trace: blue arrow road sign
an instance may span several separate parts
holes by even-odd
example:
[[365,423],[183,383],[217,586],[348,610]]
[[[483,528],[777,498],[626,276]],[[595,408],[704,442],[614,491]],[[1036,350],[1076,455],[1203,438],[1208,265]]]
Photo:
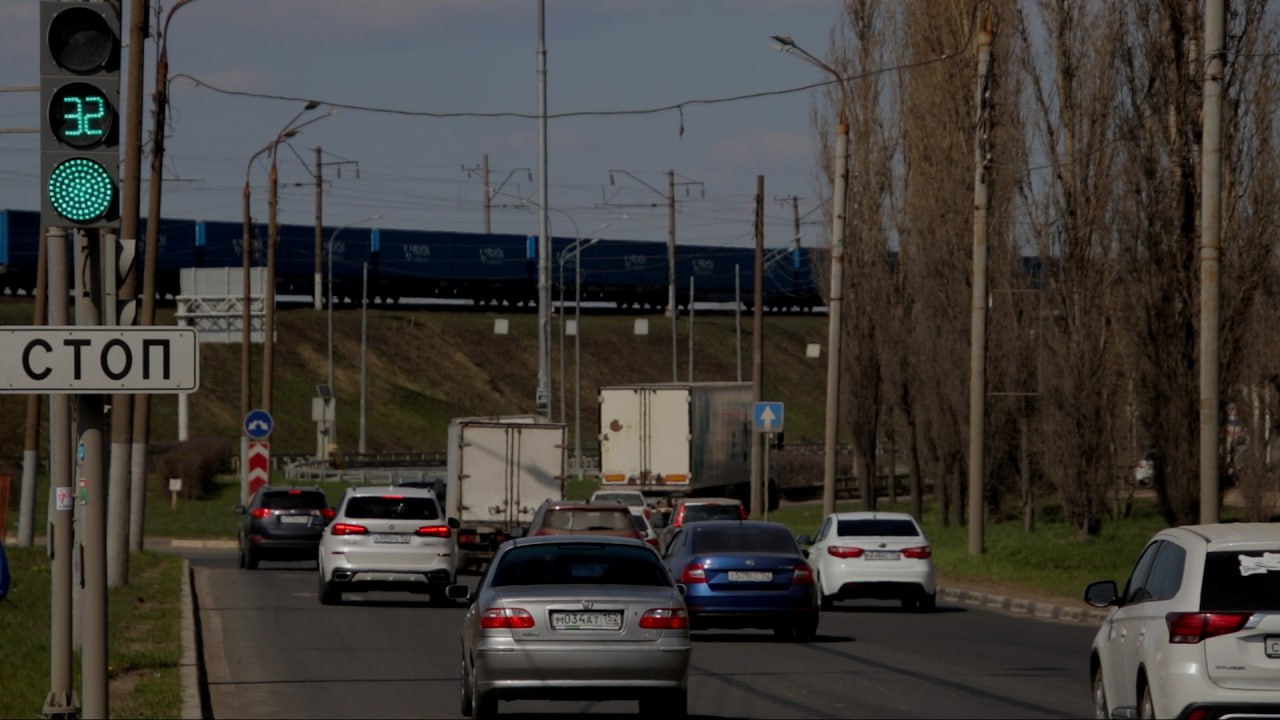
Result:
[[249,412],[244,419],[244,430],[246,435],[252,439],[257,440],[265,439],[270,435],[273,428],[273,420],[271,414],[264,410],[260,409],[256,409]]
[[756,402],[753,406],[753,412],[754,430],[758,432],[774,433],[783,432],[784,410],[784,404],[780,402]]

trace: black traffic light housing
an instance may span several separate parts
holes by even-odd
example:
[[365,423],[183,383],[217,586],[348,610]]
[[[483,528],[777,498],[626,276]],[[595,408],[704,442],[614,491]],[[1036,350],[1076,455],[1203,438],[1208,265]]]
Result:
[[119,98],[121,59],[121,19],[119,2],[70,2],[63,0],[40,0],[41,64],[41,222],[45,226],[94,228],[111,227],[119,223],[121,181],[119,155]]

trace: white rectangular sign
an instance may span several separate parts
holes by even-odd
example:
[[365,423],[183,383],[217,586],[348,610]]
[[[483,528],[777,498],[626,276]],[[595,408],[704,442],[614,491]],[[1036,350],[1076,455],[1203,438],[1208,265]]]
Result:
[[123,393],[169,394],[194,392],[199,386],[199,349],[196,329],[183,327],[55,326],[0,327],[0,393],[51,394],[94,394]]

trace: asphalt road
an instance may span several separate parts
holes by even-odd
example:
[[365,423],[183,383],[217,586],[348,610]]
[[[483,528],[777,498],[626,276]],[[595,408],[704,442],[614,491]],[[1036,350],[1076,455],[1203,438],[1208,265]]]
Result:
[[[823,615],[817,640],[809,645],[775,641],[769,633],[754,631],[696,632],[689,705],[691,716],[729,718],[972,718],[1071,718],[1091,715],[1085,660],[1095,626],[1091,623],[1062,623],[948,603],[941,596],[936,614],[902,612],[895,603],[869,601],[843,604]],[[393,594],[348,595],[348,605],[323,607],[316,598],[317,575],[311,563],[265,563],[259,571],[240,570],[230,549],[186,553],[194,570],[209,701],[214,718],[338,717],[355,718],[442,718],[459,717],[459,629],[463,608],[433,606],[418,596]],[[502,715],[536,717],[635,714],[635,703],[516,702],[500,704]]]

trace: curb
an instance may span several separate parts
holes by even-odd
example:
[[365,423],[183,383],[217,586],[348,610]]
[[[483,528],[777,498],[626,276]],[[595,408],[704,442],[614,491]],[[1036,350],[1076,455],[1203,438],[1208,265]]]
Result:
[[188,559],[183,559],[183,579],[181,585],[181,620],[180,633],[182,649],[180,664],[180,679],[181,693],[180,711],[182,720],[199,720],[203,717],[200,699],[196,633],[195,629],[194,578]]
[[945,599],[952,602],[1006,612],[1017,615],[1026,615],[1041,619],[1064,622],[1100,624],[1107,618],[1109,612],[1092,608],[1086,609],[1049,602],[1042,602],[956,588],[941,588],[937,591],[940,599]]

